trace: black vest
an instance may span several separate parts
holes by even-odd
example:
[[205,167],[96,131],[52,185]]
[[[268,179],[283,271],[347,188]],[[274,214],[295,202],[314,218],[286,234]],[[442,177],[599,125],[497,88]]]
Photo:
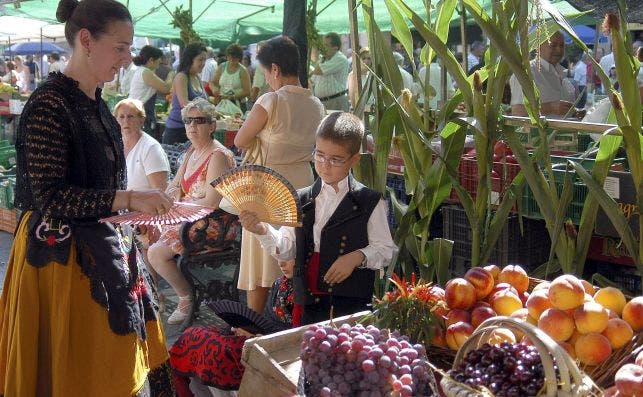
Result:
[[[328,291],[330,286],[323,281],[323,277],[338,256],[366,247],[368,243],[367,223],[374,209],[381,199],[381,194],[366,187],[349,175],[348,180],[348,192],[321,231],[319,271],[317,278],[319,291]],[[321,189],[322,181],[318,178],[313,185],[298,191],[303,213],[303,226],[296,229],[296,263],[294,271],[293,282],[295,303],[305,305],[314,303],[314,298],[306,284],[306,266],[314,250],[313,227],[315,220],[315,200]],[[351,275],[341,283],[333,287],[332,292],[333,297],[341,296],[346,297],[371,299],[373,294],[375,272],[370,269],[355,269]]]

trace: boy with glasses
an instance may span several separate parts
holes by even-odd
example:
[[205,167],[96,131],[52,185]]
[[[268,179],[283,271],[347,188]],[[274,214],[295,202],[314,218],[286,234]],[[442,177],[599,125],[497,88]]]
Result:
[[[283,227],[278,230],[269,225],[259,222],[255,213],[242,211],[239,219],[245,229],[255,234],[262,246],[280,261],[296,260],[293,281],[296,307],[293,316],[293,326],[309,324],[329,319],[331,305],[335,316],[350,314],[366,309],[372,298],[376,271],[388,265],[397,249],[392,240],[387,222],[387,209],[380,193],[373,191],[355,180],[350,172],[351,167],[359,161],[361,144],[364,128],[358,117],[348,113],[337,112],[329,115],[321,122],[316,135],[316,147],[314,154],[315,168],[319,177],[312,185],[298,191],[303,213],[302,228]],[[295,318],[303,310],[301,320]]]

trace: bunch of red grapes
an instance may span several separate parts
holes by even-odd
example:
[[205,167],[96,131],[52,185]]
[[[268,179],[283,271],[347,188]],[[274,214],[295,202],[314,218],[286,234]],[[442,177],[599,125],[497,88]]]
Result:
[[544,371],[540,356],[535,347],[524,343],[514,344],[504,342],[499,345],[493,346],[486,344],[475,350],[468,352],[463,361],[455,368],[449,371],[449,375],[455,380],[475,388],[482,386],[488,389],[498,397],[525,397],[538,395],[544,384]]
[[391,333],[387,330],[381,330],[371,325],[365,327],[360,324],[353,326],[344,323],[340,328],[312,325],[305,331],[301,347],[301,354],[307,389],[306,395],[326,397],[345,396],[366,396],[370,397],[383,396],[431,396],[434,379],[428,363],[424,346],[419,344],[412,345],[407,338],[396,332]]

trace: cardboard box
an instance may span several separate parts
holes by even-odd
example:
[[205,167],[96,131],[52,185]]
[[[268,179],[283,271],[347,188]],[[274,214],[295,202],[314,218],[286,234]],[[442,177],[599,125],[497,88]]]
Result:
[[[636,191],[631,173],[627,172],[623,172],[611,171],[605,181],[604,188],[608,194],[617,202],[619,207],[626,218],[630,227],[634,233],[635,237],[639,235],[639,221],[640,211],[636,202]],[[595,226],[595,234],[612,237],[619,237],[618,233],[605,213],[602,208],[598,210]]]

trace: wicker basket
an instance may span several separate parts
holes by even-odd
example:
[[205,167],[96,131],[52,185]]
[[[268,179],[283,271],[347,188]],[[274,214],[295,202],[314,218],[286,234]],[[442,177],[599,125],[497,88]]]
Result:
[[[552,339],[543,331],[528,323],[509,317],[493,317],[483,322],[457,352],[453,367],[457,366],[466,356],[469,351],[476,349],[484,344],[494,330],[501,327],[519,331],[528,336],[539,352],[545,373],[545,386],[538,396],[556,397],[554,396],[575,397],[602,396],[602,392],[587,375],[581,371],[570,356]],[[489,391],[485,393],[458,382],[448,376],[443,376],[441,386],[446,396],[451,397],[480,396],[493,396]],[[558,366],[559,382],[554,367],[554,362]]]

